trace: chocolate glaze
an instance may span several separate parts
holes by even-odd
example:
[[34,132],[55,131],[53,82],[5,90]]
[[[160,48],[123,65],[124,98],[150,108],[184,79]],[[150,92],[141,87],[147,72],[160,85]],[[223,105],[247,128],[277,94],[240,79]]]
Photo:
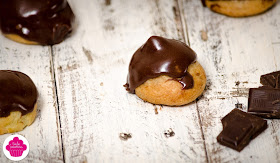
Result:
[[14,34],[18,35],[27,40],[37,42],[43,45],[50,45],[60,43],[72,29],[72,25],[71,24],[74,18],[74,15],[69,5],[66,0],[0,0],[0,25],[1,29],[4,34]]
[[136,88],[142,84],[149,79],[155,78],[162,75],[166,75],[171,77],[175,80],[181,83],[184,89],[188,89],[193,87],[193,80],[192,76],[188,72],[188,66],[196,60],[196,53],[192,49],[182,42],[172,39],[168,39],[161,37],[157,36],[153,36],[148,39],[146,43],[135,52],[131,60],[129,67],[129,72],[127,82],[125,86],[130,93],[134,93]]
[[26,75],[20,72],[7,70],[0,70],[0,117],[5,117],[9,116],[11,112],[15,111],[19,111],[24,115],[33,111],[35,105],[37,101],[38,95],[36,87],[30,78]]

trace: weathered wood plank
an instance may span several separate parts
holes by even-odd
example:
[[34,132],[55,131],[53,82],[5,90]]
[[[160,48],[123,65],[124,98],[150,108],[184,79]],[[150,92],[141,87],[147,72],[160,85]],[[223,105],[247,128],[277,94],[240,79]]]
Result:
[[244,18],[231,18],[211,12],[208,8],[203,8],[200,1],[195,0],[179,1],[182,5],[181,11],[183,14],[184,20],[187,24],[187,29],[186,33],[189,37],[190,45],[198,54],[198,59],[204,67],[206,71],[208,80],[206,90],[203,97],[198,102],[198,108],[200,115],[206,144],[207,154],[209,162],[280,162],[279,144],[280,134],[280,124],[279,120],[268,120],[269,128],[263,133],[251,142],[249,146],[239,153],[229,148],[222,146],[216,142],[216,138],[223,128],[220,119],[233,109],[237,102],[243,103],[243,110],[247,109],[248,88],[260,86],[259,79],[260,75],[273,71],[279,70],[280,62],[280,47],[279,40],[280,6],[279,1],[276,6],[264,14],[252,17]]
[[[25,73],[31,77],[38,89],[39,94],[38,105],[38,113],[36,118],[33,124],[22,131],[17,133],[26,137],[29,142],[30,146],[30,151],[28,155],[22,162],[63,162],[63,158],[61,140],[59,122],[56,103],[56,99],[54,87],[54,82],[51,63],[51,51],[50,47],[24,45],[13,42],[7,39],[0,35],[0,69],[7,69],[20,71]],[[5,157],[1,147],[0,158],[0,162],[9,162],[9,160]],[[0,135],[1,146],[4,141],[10,134]]]
[[[204,146],[195,103],[182,107],[163,107],[145,103],[134,95],[127,93],[123,87],[126,82],[126,78],[129,62],[133,53],[152,35],[159,35],[180,40],[184,40],[177,1],[163,0],[155,0],[131,1],[127,0],[101,1],[71,1],[70,3],[77,17],[78,27],[71,38],[60,44],[53,47],[55,72],[58,89],[59,106],[62,128],[62,135],[66,162],[148,162],[206,162]],[[132,133],[132,138],[122,142],[118,135],[123,132]],[[168,138],[164,137],[164,131],[170,128],[174,130],[176,136]],[[155,114],[154,108],[158,108],[158,114]]]
[[[279,70],[280,32],[280,11],[279,1],[276,7],[264,14],[255,17],[236,19],[216,14],[201,6],[200,1],[194,0],[183,1],[157,0],[145,0],[137,2],[126,0],[81,1],[77,2],[73,0],[69,1],[77,16],[78,27],[71,37],[61,44],[54,46],[54,67],[58,89],[60,113],[62,124],[63,139],[66,162],[98,162],[102,161],[111,162],[175,162],[280,162],[280,122],[276,120],[269,120],[269,128],[240,153],[236,152],[217,143],[216,138],[222,128],[220,119],[234,108],[234,104],[238,102],[243,103],[246,111],[248,88],[260,86],[259,75],[273,71]],[[152,35],[160,35],[188,42],[197,53],[199,62],[204,66],[208,77],[207,88],[202,98],[196,103],[182,107],[170,107],[155,106],[144,102],[135,96],[127,93],[122,86],[126,81],[127,70],[130,59],[135,50]],[[34,124],[18,134],[26,136],[31,146],[30,154],[23,162],[63,162],[54,83],[52,75],[51,52],[50,47],[19,45],[0,36],[0,68],[18,70],[26,73],[33,79],[39,90],[40,95],[38,116]],[[133,138],[124,141],[119,138],[120,132],[131,133]],[[175,136],[167,139],[163,133],[170,128],[174,130]],[[0,162],[8,162],[4,155],[0,151]],[[0,136],[1,143],[9,135]],[[204,149],[203,137],[205,139],[207,158]],[[200,122],[203,130],[203,136],[201,135]],[[159,114],[154,114],[156,107]],[[183,14],[182,20],[179,13]]]

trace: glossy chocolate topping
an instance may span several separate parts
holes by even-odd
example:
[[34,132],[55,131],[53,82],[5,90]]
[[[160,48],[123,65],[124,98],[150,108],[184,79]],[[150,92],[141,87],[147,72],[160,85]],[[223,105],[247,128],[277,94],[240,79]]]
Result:
[[193,87],[193,80],[192,76],[188,72],[188,66],[196,60],[196,53],[192,49],[182,42],[176,40],[163,38],[158,36],[153,36],[148,39],[146,43],[135,52],[131,60],[129,67],[129,72],[126,87],[129,92],[134,93],[136,88],[148,80],[162,75],[166,75],[171,77],[175,80],[181,83],[184,89],[188,89]]
[[66,0],[0,0],[0,25],[1,29],[4,34],[14,34],[18,35],[27,40],[37,42],[43,45],[50,45],[60,43],[72,29],[72,25],[71,24],[74,18],[74,15],[71,9]]
[[20,72],[7,70],[0,70],[0,117],[6,117],[10,115],[10,112],[15,111],[19,111],[24,115],[33,111],[35,105],[37,101],[38,93],[36,87],[30,78],[26,75]]

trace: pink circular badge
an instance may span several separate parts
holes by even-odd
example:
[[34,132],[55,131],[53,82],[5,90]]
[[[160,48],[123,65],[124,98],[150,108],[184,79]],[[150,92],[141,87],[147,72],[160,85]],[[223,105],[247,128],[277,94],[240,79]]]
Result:
[[3,151],[6,157],[11,160],[15,161],[19,161],[23,159],[28,155],[29,151],[29,144],[26,138],[20,135],[16,134],[17,135],[12,135],[5,139],[3,146]]

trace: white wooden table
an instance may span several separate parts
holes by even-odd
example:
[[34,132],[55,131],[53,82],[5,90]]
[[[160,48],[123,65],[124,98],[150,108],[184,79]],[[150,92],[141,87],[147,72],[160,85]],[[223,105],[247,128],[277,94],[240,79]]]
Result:
[[[77,26],[71,37],[60,44],[53,46],[31,46],[19,44],[0,36],[0,69],[9,69],[22,71],[30,76],[34,81],[40,93],[37,118],[33,124],[19,133],[27,138],[30,144],[30,154],[21,162],[156,162],[280,162],[280,120],[268,120],[268,129],[256,138],[240,153],[217,143],[216,138],[223,128],[220,119],[233,109],[238,102],[243,104],[245,111],[247,107],[248,88],[260,86],[259,79],[260,75],[274,71],[280,70],[280,3],[266,13],[257,16],[245,18],[232,18],[217,14],[202,6],[200,0],[69,0],[76,17]],[[129,61],[134,52],[152,35],[158,35],[183,41],[190,45],[197,53],[198,60],[205,69],[207,76],[207,85],[203,95],[197,101],[183,107],[171,107],[148,104],[144,102],[135,95],[127,93],[123,86],[126,82]],[[133,137],[126,141],[119,139],[119,133],[131,133]],[[171,127],[176,134],[172,137],[166,138],[164,132]],[[10,162],[3,154],[1,147],[0,162]],[[1,146],[4,141],[10,134],[0,135]],[[157,107],[158,114],[154,114]]]

